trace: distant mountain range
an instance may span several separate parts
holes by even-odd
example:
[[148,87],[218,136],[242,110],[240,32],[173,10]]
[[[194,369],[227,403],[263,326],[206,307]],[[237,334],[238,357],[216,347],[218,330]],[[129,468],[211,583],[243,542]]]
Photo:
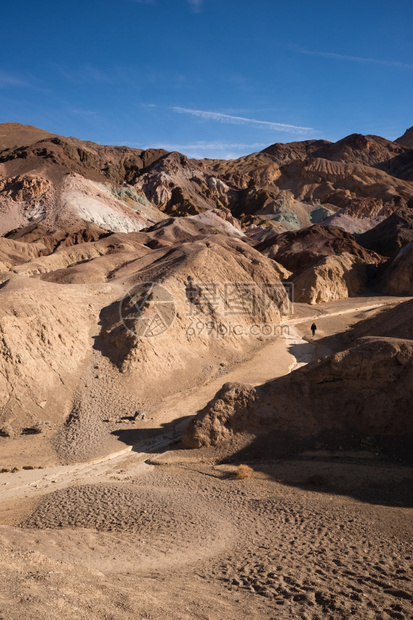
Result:
[[[410,244],[413,240],[413,126],[393,142],[377,136],[353,134],[335,143],[323,139],[272,145],[262,151],[233,160],[191,159],[182,154],[158,149],[143,150],[120,146],[104,146],[70,137],[62,137],[28,125],[5,123],[0,126],[0,234],[14,241],[44,244],[41,254],[54,252],[58,247],[97,240],[113,232],[129,233],[148,229],[172,217],[191,217],[228,234],[243,236],[248,243],[278,262],[295,276],[306,267],[312,267],[322,258],[348,253],[359,262],[367,265],[376,264],[380,272],[408,245],[397,266],[407,261],[410,270]],[[411,286],[410,275],[404,284],[395,287],[400,294],[408,294]],[[26,248],[23,262],[33,257],[34,245]],[[13,265],[13,258],[3,255],[4,264]],[[393,283],[400,280],[392,270]],[[177,241],[183,234],[180,226]],[[162,243],[158,233],[156,244]],[[311,235],[305,232],[311,226]]]
[[298,229],[314,223],[337,225],[348,232],[361,233],[375,226],[399,208],[413,205],[413,127],[394,142],[375,136],[350,135],[336,143],[318,140],[273,145],[260,152],[232,160],[193,160],[179,153],[155,149],[142,150],[125,147],[112,147],[60,136],[29,126],[7,123],[0,126],[0,156],[1,170],[0,203],[3,214],[0,233],[4,234],[13,229],[39,222],[46,226],[69,226],[73,219],[91,222],[113,231],[138,230],[150,223],[154,223],[166,215],[181,216],[193,215],[217,207],[228,208],[246,230],[252,225],[281,231]]

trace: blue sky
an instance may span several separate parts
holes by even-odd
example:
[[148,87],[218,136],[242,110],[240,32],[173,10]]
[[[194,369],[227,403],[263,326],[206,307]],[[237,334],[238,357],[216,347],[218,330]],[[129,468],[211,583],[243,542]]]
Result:
[[413,0],[384,1],[380,0],[328,0],[146,0],[16,0],[2,3],[0,29],[2,52],[0,59],[0,122],[16,122],[35,125],[53,132],[107,144],[124,144],[141,148],[162,147],[196,157],[235,157],[262,149],[273,143],[324,137],[334,141],[351,133],[378,134],[393,140],[413,124]]

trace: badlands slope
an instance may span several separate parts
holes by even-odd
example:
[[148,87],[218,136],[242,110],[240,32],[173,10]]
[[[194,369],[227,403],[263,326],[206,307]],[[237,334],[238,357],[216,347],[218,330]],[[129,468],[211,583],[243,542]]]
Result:
[[[178,153],[105,146],[55,135],[30,126],[0,124],[0,587],[0,616],[9,619],[207,618],[406,619],[413,616],[411,497],[412,469],[412,267],[413,191],[411,130],[394,143],[374,136],[352,135],[334,144],[321,140],[275,146],[234,161],[190,160]],[[315,338],[309,328],[316,321]]]

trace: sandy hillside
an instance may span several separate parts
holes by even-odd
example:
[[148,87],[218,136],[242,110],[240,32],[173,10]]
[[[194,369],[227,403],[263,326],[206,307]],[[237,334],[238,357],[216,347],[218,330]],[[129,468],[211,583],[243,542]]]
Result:
[[[378,315],[381,326],[397,300],[371,299],[325,304],[316,310],[298,304],[288,337],[263,346],[249,362],[238,364],[226,375],[198,389],[167,397],[159,411],[154,413],[140,442],[122,449],[131,450],[97,462],[42,469],[28,469],[0,475],[3,496],[0,533],[1,610],[6,618],[55,618],[57,608],[61,618],[208,618],[212,619],[233,618],[410,618],[413,612],[411,515],[412,467],[382,453],[371,435],[356,447],[312,444],[294,449],[287,460],[274,459],[274,435],[245,433],[215,448],[184,450],[178,442],[186,419],[177,425],[176,418],[197,413],[226,381],[252,381],[256,386],[326,352],[340,351],[352,333],[352,325],[366,318],[372,323]],[[313,342],[308,336],[308,327],[315,314],[320,333]],[[245,473],[237,480],[238,464],[249,465]]]
[[[221,229],[195,220],[182,223],[171,219],[141,233],[106,235],[94,241],[59,247],[52,253],[32,257],[27,249],[26,260],[4,269],[0,300],[1,359],[0,465],[5,467],[28,464],[43,465],[90,459],[116,450],[119,439],[129,428],[136,428],[135,413],[142,408],[148,415],[157,409],[162,398],[205,383],[224,373],[234,364],[252,355],[271,334],[250,336],[251,328],[264,322],[277,327],[290,307],[277,265],[238,238],[224,234]],[[16,240],[17,247],[32,248],[37,244]],[[17,251],[13,245],[7,254],[11,264]],[[236,325],[237,334],[233,333],[231,325]],[[237,300],[237,306],[230,306],[233,299]]]

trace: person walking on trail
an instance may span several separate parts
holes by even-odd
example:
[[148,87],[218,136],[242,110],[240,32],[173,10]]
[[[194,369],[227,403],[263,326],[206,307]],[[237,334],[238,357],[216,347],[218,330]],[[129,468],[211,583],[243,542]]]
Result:
[[314,338],[315,333],[317,328],[315,323],[314,322],[311,326],[311,329],[310,327],[313,336]]

